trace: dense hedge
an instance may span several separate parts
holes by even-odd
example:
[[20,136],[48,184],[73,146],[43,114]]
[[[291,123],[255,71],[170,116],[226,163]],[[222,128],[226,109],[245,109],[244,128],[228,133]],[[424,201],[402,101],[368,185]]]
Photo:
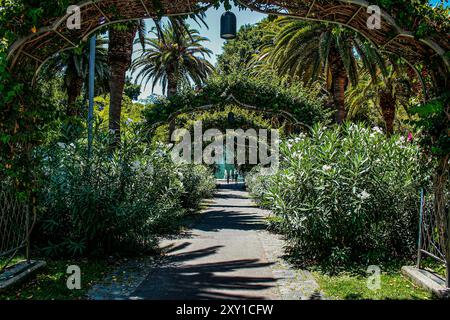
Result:
[[328,266],[337,267],[356,261],[360,263],[376,263],[394,258],[410,257],[415,251],[418,224],[419,190],[427,175],[421,171],[419,147],[399,135],[388,139],[378,128],[370,129],[363,126],[347,125],[340,128],[327,129],[316,126],[310,136],[297,136],[284,142],[281,147],[282,160],[280,170],[272,176],[260,176],[256,169],[246,178],[250,189],[262,203],[274,212],[278,226],[289,240],[296,257],[304,264],[317,263]]
[[40,208],[34,244],[45,254],[63,256],[131,252],[153,249],[158,235],[174,230],[183,215],[197,208],[203,199],[212,195],[215,183],[212,173],[205,167],[173,163],[169,152],[163,144],[153,149],[139,142],[139,136],[130,136],[123,141],[121,148],[111,153],[107,135],[100,134],[95,141],[92,158],[88,161],[85,141],[81,140],[68,144],[58,142],[38,149],[35,154],[40,165],[35,168],[40,174],[41,184],[38,192]]

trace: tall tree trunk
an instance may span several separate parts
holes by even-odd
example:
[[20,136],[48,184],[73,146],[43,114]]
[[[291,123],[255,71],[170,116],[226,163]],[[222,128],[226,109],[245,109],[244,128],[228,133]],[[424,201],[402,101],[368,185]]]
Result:
[[379,94],[380,106],[385,124],[386,128],[386,132],[388,136],[392,135],[394,131],[395,109],[395,98],[393,95],[392,88],[388,88],[384,89],[380,89],[378,93]]
[[68,61],[65,79],[66,90],[68,99],[67,108],[67,116],[80,116],[79,112],[79,108],[77,108],[76,103],[77,98],[80,96],[82,90],[83,84],[83,79],[78,73],[75,63],[73,58]]
[[167,71],[168,75],[167,76],[168,80],[167,97],[169,98],[177,94],[178,86],[178,80],[176,75],[174,71],[169,70]]
[[126,30],[119,30],[112,28],[109,31],[109,43],[108,56],[110,68],[110,98],[109,121],[109,129],[114,134],[113,145],[116,146],[120,141],[121,119],[121,114],[122,102],[126,77],[126,73],[132,61],[133,45],[137,30],[137,26]]
[[336,116],[336,122],[341,125],[345,120],[347,115],[347,111],[345,105],[345,91],[348,83],[348,79],[345,67],[343,62],[338,53],[330,53],[331,56],[329,60],[331,65],[333,95],[333,97],[336,109],[337,109]]
[[67,87],[67,94],[68,98],[67,113],[68,116],[80,116],[80,111],[76,104],[76,99],[80,96],[82,89],[83,84],[83,80],[81,77],[77,76],[73,76],[69,83]]
[[[177,94],[178,84],[177,78],[174,71],[169,68],[167,71],[168,84],[167,93],[167,97],[169,98]],[[171,143],[172,135],[175,130],[175,122],[174,120],[169,123],[169,130],[168,143]]]

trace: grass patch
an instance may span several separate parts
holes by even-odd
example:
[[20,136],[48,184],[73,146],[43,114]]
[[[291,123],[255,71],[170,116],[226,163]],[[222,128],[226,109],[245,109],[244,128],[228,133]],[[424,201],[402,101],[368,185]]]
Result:
[[[11,288],[6,291],[0,293],[0,300],[78,300],[85,299],[87,292],[93,284],[101,280],[106,274],[112,270],[112,266],[106,260],[79,260],[75,261],[65,260],[47,260],[47,266],[43,269],[33,278],[21,285]],[[66,272],[68,265],[78,265],[81,269],[81,280],[82,290],[68,290],[66,282],[69,275]]]
[[325,296],[332,299],[349,300],[402,300],[433,299],[432,294],[422,289],[411,282],[399,272],[390,271],[381,273],[381,288],[378,290],[370,290],[367,286],[368,277],[361,273],[347,272],[343,272],[336,275],[328,275],[315,271],[313,273]]
[[[21,261],[25,260],[26,259],[22,256],[16,256],[18,257],[14,257],[8,264],[8,266],[14,265],[15,264]],[[0,270],[6,265],[9,259],[3,257],[1,258],[0,259]]]

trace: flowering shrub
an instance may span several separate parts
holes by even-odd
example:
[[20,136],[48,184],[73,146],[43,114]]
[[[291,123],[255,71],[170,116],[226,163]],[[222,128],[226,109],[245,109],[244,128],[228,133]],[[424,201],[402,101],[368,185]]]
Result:
[[59,143],[40,149],[36,156],[40,159],[42,175],[39,191],[39,202],[41,206],[36,236],[38,245],[48,255],[59,255],[103,254],[113,252],[128,252],[145,249],[153,249],[158,235],[171,231],[180,218],[190,209],[195,209],[203,198],[210,195],[215,185],[211,184],[212,176],[206,168],[200,166],[180,165],[173,163],[166,146],[160,145],[152,149],[140,143],[137,136],[125,140],[119,149],[111,153],[106,133],[104,138],[98,135],[90,161],[83,140],[69,144]]
[[210,169],[203,165],[196,165],[194,164],[190,165],[184,164],[186,165],[180,165],[179,170],[180,178],[183,184],[183,193],[181,197],[183,207],[193,210],[198,209],[203,199],[212,197],[216,185],[216,181]]
[[247,180],[250,189],[265,206],[271,208],[280,221],[279,227],[291,242],[293,251],[303,263],[317,262],[332,266],[339,266],[353,261],[372,262],[389,259],[391,257],[408,256],[415,250],[418,223],[419,188],[425,176],[419,162],[419,148],[399,135],[388,139],[379,128],[370,129],[352,124],[330,129],[315,126],[309,137],[301,135],[288,140],[281,144],[281,167],[277,173],[269,177],[261,177],[256,169],[250,174]]

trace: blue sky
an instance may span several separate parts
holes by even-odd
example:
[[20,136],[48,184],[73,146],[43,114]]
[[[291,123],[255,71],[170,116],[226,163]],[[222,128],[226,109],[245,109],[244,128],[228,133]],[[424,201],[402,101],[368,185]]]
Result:
[[[193,28],[199,30],[200,34],[210,39],[210,42],[205,44],[208,48],[212,50],[214,54],[208,59],[214,64],[216,63],[218,55],[222,52],[222,48],[225,41],[220,38],[220,17],[226,10],[222,7],[218,9],[211,8],[206,11],[206,22],[209,27],[208,29],[202,25],[198,27],[197,22],[189,21]],[[267,16],[265,15],[248,9],[244,10],[238,10],[240,9],[235,7],[231,10],[236,14],[238,22],[238,29],[242,26],[248,24],[254,24]],[[148,85],[147,88],[142,87],[142,92],[140,98],[145,98],[152,94],[151,89],[151,85]],[[161,86],[156,86],[154,93],[157,94],[162,94]],[[149,30],[153,26],[153,22],[148,19],[147,25]],[[432,4],[440,3],[442,0],[430,0]],[[449,0],[445,0],[446,7],[449,3]],[[135,48],[135,53],[139,48],[139,44]]]

